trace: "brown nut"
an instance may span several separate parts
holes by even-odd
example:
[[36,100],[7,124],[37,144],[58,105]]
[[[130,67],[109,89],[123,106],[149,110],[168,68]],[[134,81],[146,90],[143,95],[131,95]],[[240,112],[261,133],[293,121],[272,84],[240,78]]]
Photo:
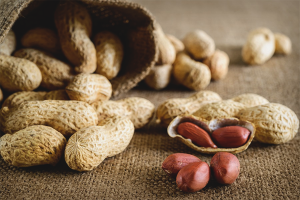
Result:
[[[202,118],[191,115],[184,115],[182,116],[177,116],[169,125],[167,130],[168,134],[171,138],[175,138],[178,139],[186,145],[195,150],[202,153],[210,154],[214,154],[218,152],[223,152],[238,153],[246,150],[251,143],[255,135],[255,128],[254,124],[244,120],[240,120],[236,118],[221,118],[215,119],[208,121]],[[177,127],[184,122],[189,122],[194,124],[204,130],[209,135],[216,130],[228,126],[237,126],[246,128],[250,131],[250,135],[248,139],[244,145],[238,147],[226,148],[217,147],[217,148],[199,146],[191,141],[191,139],[186,138],[181,135],[177,132]]]
[[210,170],[209,166],[206,162],[200,161],[201,162],[192,163],[182,168],[179,172],[176,178],[176,183],[179,189],[185,192],[195,192],[199,190],[200,190],[206,186],[210,178]]
[[201,162],[201,160],[197,157],[189,154],[181,153],[176,153],[169,155],[164,161],[162,164],[162,168],[168,175],[172,176],[176,176],[181,169],[189,164],[197,162]]
[[239,174],[240,170],[240,164],[238,158],[234,155],[230,153],[226,152],[220,152],[215,154],[211,160],[210,166],[211,168],[212,174],[217,181],[218,182],[222,184],[232,184],[237,178]]
[[189,139],[194,143],[202,147],[208,147],[217,148],[217,147],[213,142],[210,137],[209,134],[198,126],[190,122],[186,122],[179,124],[177,128],[177,132],[184,137]]
[[246,128],[238,126],[229,126],[218,129],[216,129],[211,135],[212,140],[219,146],[217,147],[234,148],[239,147],[245,144],[247,141],[249,137],[250,133],[250,131]]

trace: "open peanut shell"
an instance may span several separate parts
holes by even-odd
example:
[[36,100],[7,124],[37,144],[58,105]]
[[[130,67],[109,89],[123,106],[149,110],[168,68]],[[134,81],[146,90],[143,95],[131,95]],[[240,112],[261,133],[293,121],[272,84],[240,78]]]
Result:
[[[209,154],[214,154],[218,152],[229,152],[235,154],[235,153],[239,153],[247,149],[248,147],[251,143],[254,138],[255,134],[255,125],[250,122],[242,120],[240,120],[236,118],[224,118],[214,119],[210,121],[191,115],[187,115],[183,116],[178,116],[174,119],[172,121],[169,125],[167,131],[170,137],[179,139],[182,142],[191,148],[199,152]],[[198,126],[204,130],[210,135],[215,130],[223,127],[230,126],[240,126],[248,129],[250,132],[249,138],[245,144],[239,147],[235,148],[220,148],[202,147],[198,146],[191,141],[191,140],[184,137],[177,133],[177,128],[179,124],[183,123],[184,122],[190,122]]]

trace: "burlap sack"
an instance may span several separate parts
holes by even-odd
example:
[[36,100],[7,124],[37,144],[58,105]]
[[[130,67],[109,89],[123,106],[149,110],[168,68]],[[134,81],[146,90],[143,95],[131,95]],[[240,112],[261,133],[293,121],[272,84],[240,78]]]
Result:
[[[144,78],[154,64],[157,56],[157,50],[156,39],[154,33],[154,20],[151,14],[144,8],[138,4],[124,1],[89,0],[80,0],[79,2],[87,7],[92,17],[93,23],[93,32],[94,34],[101,30],[109,30],[117,34],[121,39],[124,46],[124,58],[121,71],[117,77],[111,80],[113,88],[113,98],[121,93],[129,90]],[[18,39],[28,30],[35,27],[47,27],[55,30],[54,19],[53,15],[56,7],[60,1],[34,0],[2,0],[0,3],[0,44],[8,32],[11,28],[14,30]]]

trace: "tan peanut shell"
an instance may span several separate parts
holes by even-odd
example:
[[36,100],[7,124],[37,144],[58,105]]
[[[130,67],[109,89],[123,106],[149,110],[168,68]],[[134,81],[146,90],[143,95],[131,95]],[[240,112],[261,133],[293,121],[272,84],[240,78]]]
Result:
[[242,103],[243,104],[247,107],[251,107],[265,104],[269,103],[269,101],[263,97],[259,95],[250,93],[245,93],[247,94],[242,94],[234,97],[230,99],[236,102]]
[[222,118],[228,118],[233,117],[241,110],[245,108],[245,105],[241,103],[233,101],[234,100],[224,100],[222,101],[215,102],[208,104],[207,104],[198,109],[197,111],[193,113],[193,115],[209,121],[213,119]]
[[94,42],[96,50],[97,64],[97,68],[95,73],[105,76],[109,80],[117,76],[118,72],[120,71],[124,53],[123,51],[123,47],[122,43],[118,37],[118,36],[108,31],[104,31],[97,33],[94,38]]
[[155,31],[157,38],[158,52],[159,50],[158,56],[157,65],[172,64],[174,61],[176,57],[176,51],[174,47],[167,37],[166,36],[161,27],[158,23],[155,23]]
[[26,101],[31,101],[44,100],[47,93],[48,92],[41,91],[37,92],[33,91],[20,91],[22,92],[17,92],[11,95],[3,102],[2,107],[2,108],[7,107],[12,108],[17,106]]
[[119,116],[130,117],[132,113],[125,104],[117,101],[107,100],[109,101],[97,101],[91,104],[91,105],[95,110],[97,114],[98,118],[98,123],[100,123],[107,120],[107,118],[111,118],[115,116]]
[[211,73],[208,67],[204,64],[200,62],[194,60],[185,53],[184,52],[180,52],[179,54],[178,52],[176,59],[174,63],[173,72],[174,77],[176,81],[188,88],[192,90],[198,91],[203,89],[207,87],[209,85],[211,78]]
[[216,50],[212,55],[204,60],[203,63],[208,66],[211,72],[211,79],[214,80],[220,80],[225,78],[228,72],[229,59],[228,55],[224,52],[219,50]]
[[215,51],[215,43],[214,41],[208,34],[201,30],[194,30],[194,31],[187,33],[183,40],[184,45],[187,52],[191,54],[194,59],[199,60],[203,59],[212,55]]
[[60,3],[57,8],[54,15],[55,22],[59,37],[62,50],[64,54],[71,63],[76,66],[74,70],[78,73],[93,73],[96,69],[96,52],[95,47],[90,38],[92,30],[92,21],[87,9],[76,2],[71,1]]
[[2,102],[3,98],[3,94],[1,88],[0,89],[0,104]]
[[76,75],[74,78],[66,88],[66,91],[70,99],[73,100],[84,101],[88,103],[92,103],[98,100],[107,100],[111,97],[112,91],[112,86],[108,79],[105,77],[101,75],[97,74],[93,74],[81,73],[83,74]]
[[14,56],[26,59],[36,64],[40,70],[42,74],[42,78],[41,87],[45,88],[49,90],[54,90],[61,89],[65,88],[68,84],[73,78],[74,74],[73,70],[71,66],[57,59],[51,55],[45,52],[38,50],[28,48],[26,49],[21,49],[15,52]]
[[285,143],[289,141],[294,138],[298,131],[299,127],[299,120],[296,115],[292,110],[285,106],[280,104],[274,103],[270,103],[253,107],[247,108],[241,111],[235,116],[241,120],[247,120],[251,122],[255,125],[257,132],[255,136],[255,139],[262,143],[277,144]]
[[[254,124],[246,120],[240,120],[236,118],[231,117],[227,118],[220,118],[209,121],[202,118],[191,115],[185,115],[183,116],[179,116],[172,120],[167,130],[170,137],[178,139],[186,145],[195,150],[202,153],[210,154],[214,154],[218,152],[229,152],[234,154],[239,153],[247,149],[250,144],[257,133]],[[214,131],[220,128],[228,126],[238,126],[246,128],[250,131],[250,135],[246,143],[240,147],[234,148],[224,148],[200,147],[195,144],[189,139],[185,138],[178,133],[177,132],[177,126],[184,122],[190,122],[198,126],[204,130],[210,135]]]
[[185,47],[184,46],[183,42],[174,36],[170,34],[166,34],[166,36],[171,43],[174,47],[176,52],[177,53],[184,50]]
[[55,31],[51,30],[52,29],[38,27],[30,30],[25,33],[21,39],[21,43],[23,47],[30,48],[36,48],[54,54],[60,54],[62,53],[58,36]]
[[182,115],[190,115],[196,111],[203,106],[210,103],[220,101],[223,99],[216,93],[211,91],[201,91],[194,94],[187,98],[180,98],[168,99],[158,106],[156,113],[156,118],[157,118],[156,122],[161,124],[164,127],[168,127],[169,123],[177,116]]
[[164,64],[166,65],[156,66],[154,66],[144,80],[147,85],[151,88],[156,90],[160,90],[166,87],[169,83],[171,78],[172,70],[172,65],[168,64]]
[[0,54],[0,75],[1,73],[0,85],[3,89],[10,92],[25,91],[30,91],[36,89],[40,84],[42,80],[42,75],[40,69],[33,63],[25,59],[9,56],[2,54]]
[[74,170],[81,171],[88,171],[92,170],[98,166],[106,157],[111,157],[122,152],[129,144],[133,136],[134,132],[134,127],[132,122],[126,117],[115,117],[111,118],[108,118],[106,122],[104,120],[101,126],[91,126],[80,130],[71,136],[66,146],[65,153],[65,160],[69,167]]
[[49,92],[45,95],[44,99],[47,100],[70,100],[68,95],[65,90],[54,90]]
[[2,54],[10,56],[12,53],[16,48],[16,38],[14,33],[11,29],[6,36],[5,38],[0,45],[0,54]]
[[34,125],[21,130],[13,134],[7,134],[1,137],[0,144],[0,151],[1,155],[5,162],[11,165],[18,167],[27,167],[39,165],[43,165],[47,164],[56,165],[59,161],[64,152],[65,147],[67,142],[64,136],[60,133],[54,129],[50,127],[41,125]]
[[131,113],[130,117],[129,117],[132,122],[133,122],[135,129],[138,129],[143,127],[150,122],[153,116],[155,111],[155,107],[153,103],[146,99],[138,97],[129,97],[117,101],[117,102],[124,104]]
[[290,39],[290,38],[283,34],[279,33],[276,33],[274,34],[275,38],[275,53],[287,55],[291,53],[292,51],[292,43]]
[[250,32],[248,36],[247,40],[243,47],[242,52],[243,61],[251,65],[263,64],[273,56],[275,49],[275,42],[274,35],[269,29],[265,28],[259,28]]
[[28,101],[23,103],[16,107],[12,108],[5,107],[1,109],[0,119],[4,119],[3,120],[0,127],[4,133],[12,134],[16,132],[29,126],[36,125],[45,125],[50,126],[55,129],[61,133],[65,136],[68,137],[82,128],[90,126],[97,125],[98,121],[97,115],[94,109],[88,104],[84,102],[74,101],[44,100],[46,101]]

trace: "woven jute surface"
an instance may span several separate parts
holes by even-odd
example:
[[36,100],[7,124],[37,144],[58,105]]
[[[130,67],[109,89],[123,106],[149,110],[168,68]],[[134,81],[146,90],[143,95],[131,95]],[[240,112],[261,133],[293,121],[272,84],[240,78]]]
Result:
[[[137,130],[128,148],[122,153],[112,158],[107,159],[94,170],[90,172],[81,173],[71,170],[63,160],[56,166],[41,166],[26,168],[11,167],[0,158],[0,199],[300,199],[300,172],[299,168],[300,158],[300,133],[288,143],[279,145],[269,145],[253,142],[247,150],[237,155],[241,165],[241,171],[239,177],[232,185],[223,186],[211,181],[205,188],[198,192],[189,194],[181,192],[177,187],[174,179],[167,176],[161,168],[161,164],[168,155],[178,152],[190,153],[209,163],[212,156],[198,153],[176,140],[172,139],[167,135],[166,130],[155,125],[154,121],[142,130]],[[212,82],[206,89],[219,93],[224,100],[243,93],[255,93],[263,96],[271,102],[281,103],[292,109],[300,118],[300,88],[299,84],[300,66],[300,22],[299,1],[269,1],[265,0],[247,1],[234,0],[190,1],[151,0],[146,1],[136,1],[147,8],[156,18],[166,32],[181,38],[189,31],[196,29],[201,29],[207,32],[215,41],[218,48],[228,53],[231,60],[228,76],[223,80],[218,82]],[[267,27],[276,32],[282,32],[291,38],[293,45],[293,53],[288,56],[276,56],[261,66],[246,66],[241,60],[241,49],[247,34],[251,29],[262,26]],[[163,101],[169,98],[187,97],[194,93],[182,87],[170,87],[158,92],[149,89],[141,82],[138,87],[119,97],[120,98],[135,96],[147,98],[157,106]]]

